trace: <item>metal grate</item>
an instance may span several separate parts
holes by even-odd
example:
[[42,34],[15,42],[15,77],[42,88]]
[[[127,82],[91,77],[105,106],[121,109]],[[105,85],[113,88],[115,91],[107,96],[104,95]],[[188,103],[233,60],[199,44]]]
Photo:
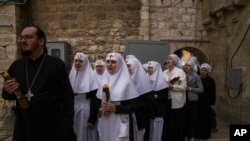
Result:
[[242,84],[242,69],[240,68],[232,68],[228,70],[227,81],[228,79],[227,84],[229,88],[229,89],[233,89],[238,90],[240,89],[240,85]]

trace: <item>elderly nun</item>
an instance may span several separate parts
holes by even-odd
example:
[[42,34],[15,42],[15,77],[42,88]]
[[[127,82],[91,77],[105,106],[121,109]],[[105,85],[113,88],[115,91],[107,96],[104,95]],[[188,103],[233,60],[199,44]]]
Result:
[[186,74],[187,78],[187,85],[186,89],[187,93],[187,97],[186,111],[185,128],[185,132],[186,140],[191,141],[195,141],[197,133],[197,129],[198,111],[198,95],[199,93],[203,93],[203,85],[201,80],[198,74],[197,73],[197,62],[196,57],[190,57],[189,59],[185,64],[183,69]]
[[167,107],[167,116],[165,119],[164,130],[163,139],[167,140],[178,141],[183,141],[185,137],[184,131],[185,117],[185,112],[184,108],[186,101],[186,88],[187,84],[186,79],[186,75],[182,68],[182,62],[179,57],[175,54],[169,54],[167,58],[168,69],[163,72],[163,75],[165,79],[168,83],[169,84],[168,93],[168,103],[169,103]]

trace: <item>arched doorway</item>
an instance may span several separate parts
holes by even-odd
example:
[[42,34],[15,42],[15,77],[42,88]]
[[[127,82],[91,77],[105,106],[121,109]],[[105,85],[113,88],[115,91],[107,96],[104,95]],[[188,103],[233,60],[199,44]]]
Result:
[[186,47],[179,49],[174,52],[174,54],[177,54],[181,59],[181,60],[185,61],[189,59],[192,56],[196,56],[199,63],[200,64],[204,63],[208,63],[208,59],[206,55],[200,50],[196,48],[192,47]]

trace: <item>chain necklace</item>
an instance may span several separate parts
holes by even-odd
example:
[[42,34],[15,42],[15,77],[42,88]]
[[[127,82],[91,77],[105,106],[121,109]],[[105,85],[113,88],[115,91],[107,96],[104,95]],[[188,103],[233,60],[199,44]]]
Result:
[[29,102],[30,100],[33,95],[31,92],[31,89],[40,71],[41,67],[43,64],[46,57],[46,53],[43,58],[42,62],[41,62],[39,67],[31,84],[32,85],[29,85],[28,70],[28,58],[26,61],[26,77],[28,89],[28,94],[27,92],[26,96],[28,99]]

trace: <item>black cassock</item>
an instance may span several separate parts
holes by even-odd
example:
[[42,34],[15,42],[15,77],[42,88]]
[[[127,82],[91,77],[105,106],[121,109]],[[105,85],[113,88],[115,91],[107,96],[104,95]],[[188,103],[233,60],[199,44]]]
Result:
[[[76,139],[73,128],[74,104],[74,96],[72,88],[69,80],[67,67],[63,61],[57,58],[51,57],[53,56],[46,55],[44,62],[42,62],[45,54],[35,60],[34,61],[26,58],[19,59],[13,62],[8,71],[11,76],[16,79],[19,84],[19,88],[23,94],[27,94],[28,90],[28,86],[31,87],[31,91],[33,95],[28,103],[29,103],[29,109],[22,110],[17,102],[16,110],[16,117],[14,130],[13,137],[13,141],[75,141]],[[9,100],[15,100],[15,96],[7,94],[7,92],[3,90],[2,95],[3,98]],[[40,70],[39,69],[41,62],[42,64]],[[36,79],[35,77],[37,72],[38,72]]]

